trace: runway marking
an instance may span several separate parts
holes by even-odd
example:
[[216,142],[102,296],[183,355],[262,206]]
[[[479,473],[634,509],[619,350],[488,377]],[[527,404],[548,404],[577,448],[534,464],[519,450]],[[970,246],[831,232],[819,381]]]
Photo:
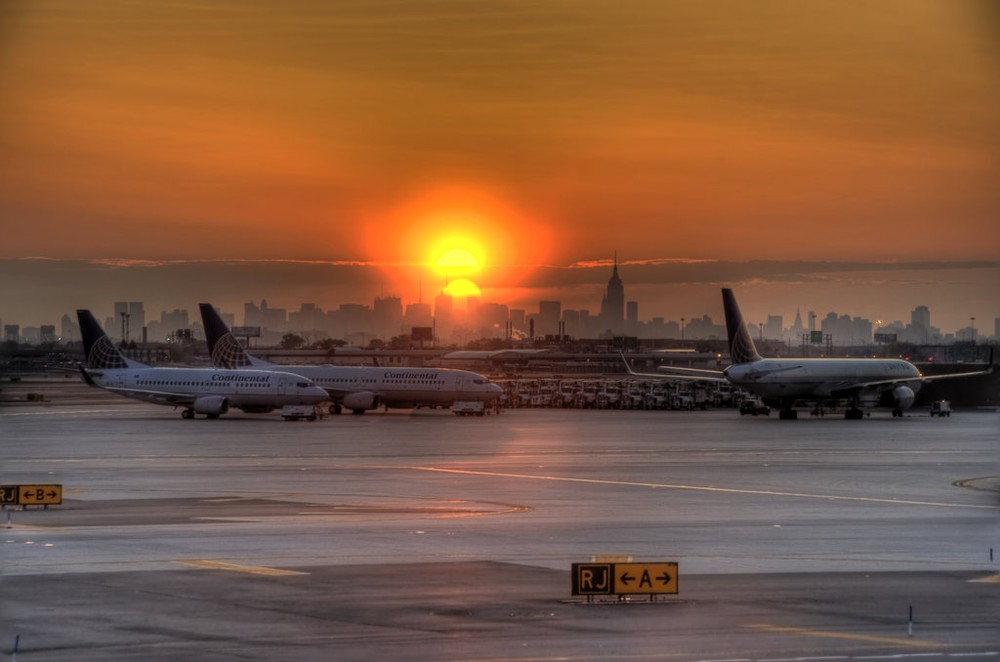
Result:
[[1000,506],[950,503],[899,499],[829,495],[806,493],[743,489],[677,484],[655,483],[538,475],[452,469],[436,467],[410,467],[415,470],[431,472],[551,481],[653,488],[749,495],[772,496],[814,499],[833,501],[845,501],[899,505],[908,505],[973,509],[1000,510]]
[[218,561],[194,559],[177,560],[178,563],[199,568],[221,570],[227,571],[269,576],[284,576],[305,575],[309,573],[303,572],[258,566],[252,566],[240,564]]
[[907,653],[880,655],[830,656],[810,656],[787,658],[739,658],[717,659],[704,659],[697,662],[807,662],[831,660],[862,660],[885,659],[904,659],[934,657],[961,658],[976,657],[995,657],[1000,656],[1000,651],[986,651],[982,652],[958,653],[933,652],[923,653]]
[[953,653],[949,654],[949,657],[993,657],[1000,656],[1000,651],[987,651],[989,652],[957,653]]
[[[768,624],[755,624],[743,627],[769,632],[799,635],[813,637],[842,639],[862,641],[918,648],[935,648],[941,646],[939,643],[912,639],[859,634],[845,632],[829,631],[802,628],[777,626]],[[930,655],[937,655],[935,652]]]

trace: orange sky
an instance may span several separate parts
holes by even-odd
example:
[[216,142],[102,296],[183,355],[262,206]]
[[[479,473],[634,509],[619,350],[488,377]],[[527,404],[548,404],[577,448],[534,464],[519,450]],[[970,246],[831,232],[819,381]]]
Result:
[[426,253],[458,224],[482,249],[495,291],[526,283],[533,267],[608,258],[615,251],[633,261],[662,259],[883,261],[1000,260],[1000,12],[992,2],[940,0],[710,2],[558,0],[530,3],[429,0],[395,4],[309,0],[274,3],[78,2],[74,0],[9,0],[0,10],[0,258],[265,259],[354,261],[384,266],[384,278],[413,298],[414,266],[434,259]]

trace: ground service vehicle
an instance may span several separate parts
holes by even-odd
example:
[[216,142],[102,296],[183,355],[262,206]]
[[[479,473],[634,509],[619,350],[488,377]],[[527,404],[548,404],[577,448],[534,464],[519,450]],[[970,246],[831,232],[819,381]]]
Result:
[[950,401],[946,400],[932,402],[930,413],[931,416],[939,416],[943,417],[947,416],[950,417],[951,410]]
[[739,411],[741,415],[745,415],[750,414],[754,416],[761,415],[770,415],[770,407],[755,399],[749,399],[742,402],[739,407]]

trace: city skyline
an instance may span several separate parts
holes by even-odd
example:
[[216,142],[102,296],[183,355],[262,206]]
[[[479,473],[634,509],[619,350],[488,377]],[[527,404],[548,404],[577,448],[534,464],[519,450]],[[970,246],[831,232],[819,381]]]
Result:
[[[402,298],[382,293],[371,304],[346,302],[327,307],[308,301],[289,306],[283,300],[267,302],[267,297],[232,306],[212,302],[234,325],[259,326],[272,342],[286,332],[354,340],[375,337],[386,340],[399,335],[407,335],[414,326],[434,326],[439,340],[449,343],[512,335],[518,338],[551,336],[561,334],[577,338],[596,338],[611,335],[636,335],[643,338],[684,339],[699,339],[724,337],[725,331],[711,311],[670,318],[654,315],[640,317],[641,302],[631,297],[619,273],[619,261],[616,254],[610,264],[611,272],[598,302],[573,308],[558,300],[540,300],[521,309],[478,296],[453,298],[444,288],[426,302],[405,302]],[[974,339],[977,335],[974,317],[964,328],[941,329],[928,306],[922,304],[909,311],[909,319],[870,319],[845,311],[817,311],[796,306],[795,321],[787,323],[788,316],[770,311],[758,317],[748,316],[748,323],[763,338],[797,342],[805,332],[821,330],[833,337],[835,342],[853,345],[872,341],[874,333],[890,333],[907,342],[930,343]],[[115,302],[112,316],[101,315],[101,305],[93,308],[98,318],[106,320],[105,327],[111,337],[141,339],[150,328],[149,341],[162,341],[179,329],[200,327],[198,320],[189,320],[187,306],[161,311],[157,321],[154,309],[147,314],[143,301]],[[993,317],[990,332],[991,319],[981,318],[977,336],[983,339],[995,336],[1000,317]],[[70,315],[64,314],[60,321],[61,336],[75,338]],[[12,319],[0,319],[7,337]],[[51,319],[46,326],[56,327]]]
[[616,254],[641,318],[719,315],[718,287],[733,287],[756,320],[805,308],[847,311],[871,319],[905,320],[914,307],[927,304],[944,330],[1000,313],[1000,160],[1000,79],[993,3],[940,0],[889,0],[861,7],[827,0],[699,3],[591,0],[530,4],[421,0],[400,4],[297,0],[272,5],[223,0],[207,3],[39,0],[4,4],[0,94],[0,316],[38,325],[67,310],[135,299],[166,311],[209,300],[234,309],[253,296],[294,304],[370,303],[380,294],[430,301],[442,287],[523,308],[558,299],[564,307],[597,310]]

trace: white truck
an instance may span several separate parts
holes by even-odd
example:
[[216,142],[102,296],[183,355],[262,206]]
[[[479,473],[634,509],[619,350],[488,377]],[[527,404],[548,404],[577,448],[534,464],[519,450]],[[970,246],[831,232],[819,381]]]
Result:
[[940,400],[932,403],[930,411],[930,416],[932,417],[936,415],[943,417],[950,417],[951,410],[950,401],[946,400]]
[[452,407],[452,411],[459,416],[467,416],[471,415],[482,416],[487,413],[486,403],[479,401],[455,401]]
[[315,421],[317,418],[316,408],[314,406],[296,405],[287,405],[282,408],[281,416],[285,421],[302,420]]

